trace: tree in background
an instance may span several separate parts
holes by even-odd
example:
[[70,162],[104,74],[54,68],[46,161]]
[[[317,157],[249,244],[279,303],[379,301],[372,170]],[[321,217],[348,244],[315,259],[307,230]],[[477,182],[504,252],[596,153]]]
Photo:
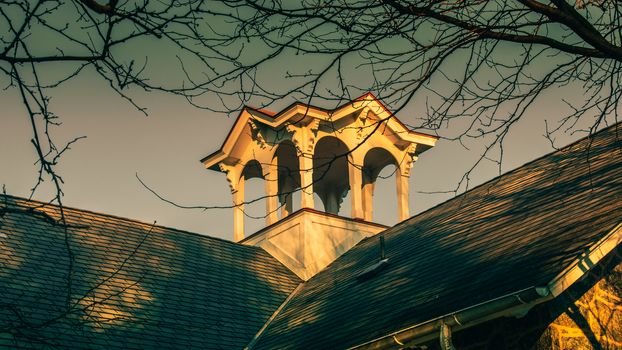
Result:
[[[585,128],[592,132],[602,125],[619,121],[622,52],[621,3],[612,0],[567,2],[562,0],[543,2],[531,0],[501,1],[402,1],[322,0],[284,1],[224,0],[205,2],[198,0],[140,1],[52,0],[10,0],[0,3],[0,80],[6,89],[17,90],[33,131],[31,141],[38,157],[39,175],[33,194],[44,179],[50,179],[57,193],[51,201],[59,204],[59,217],[42,218],[58,228],[67,252],[65,303],[58,320],[101,304],[97,299],[79,310],[75,301],[91,298],[91,290],[76,297],[73,278],[75,259],[62,205],[62,177],[57,171],[60,158],[80,137],[59,146],[54,140],[54,127],[61,124],[50,103],[51,90],[88,71],[107,82],[110,88],[140,111],[147,112],[132,98],[137,91],[159,91],[180,95],[199,107],[226,111],[235,110],[251,99],[263,107],[285,99],[340,104],[370,90],[397,112],[413,104],[424,106],[414,127],[439,133],[450,125],[460,130],[448,138],[486,140],[486,149],[475,166],[486,159],[502,164],[504,140],[512,126],[531,110],[538,98],[546,98],[548,91],[572,86],[583,95],[568,101],[570,108],[558,124],[547,126],[546,134]],[[284,84],[274,88],[275,66],[285,67]],[[1,329],[11,331],[34,327],[27,321]],[[11,303],[0,308],[21,318],[21,313]],[[101,283],[109,283],[124,267],[126,261]],[[33,215],[32,210],[11,209],[15,215]],[[10,212],[7,205],[0,207],[0,218]],[[456,189],[468,181],[469,169]],[[147,229],[143,239],[150,237]]]
[[[561,0],[542,2],[531,0],[501,1],[417,1],[307,0],[299,1],[225,0],[206,2],[195,0],[146,1],[42,0],[14,0],[0,4],[0,78],[8,88],[18,90],[32,126],[32,143],[37,151],[40,177],[33,190],[48,176],[58,191],[54,200],[62,205],[62,178],[55,170],[62,154],[78,139],[56,146],[50,131],[59,122],[50,105],[50,90],[87,71],[94,72],[124,99],[144,112],[131,95],[137,91],[162,91],[180,95],[199,107],[230,111],[251,100],[262,107],[284,99],[342,103],[370,90],[397,112],[410,104],[424,107],[412,127],[436,131],[452,126],[458,132],[443,136],[457,140],[486,139],[486,148],[476,165],[486,158],[501,165],[504,139],[510,129],[537,101],[556,89],[571,86],[580,93],[568,100],[570,110],[556,125],[547,125],[546,135],[565,130],[593,129],[618,120],[622,53],[619,2],[603,0],[568,2]],[[274,70],[282,74],[283,85],[274,86]],[[468,181],[468,171],[458,186]]]
[[[55,115],[50,101],[51,91],[75,77],[87,73],[94,74],[108,83],[109,87],[140,111],[147,112],[132,99],[132,92],[137,90],[152,91],[157,90],[183,95],[184,82],[177,79],[159,79],[155,73],[162,70],[162,63],[153,63],[155,57],[167,51],[173,52],[180,62],[177,67],[180,71],[183,63],[197,65],[207,72],[213,70],[210,61],[221,58],[226,59],[202,44],[202,36],[197,30],[199,23],[204,21],[205,12],[200,1],[177,1],[161,2],[137,1],[49,0],[17,0],[4,2],[0,6],[0,78],[6,89],[17,89],[32,128],[32,142],[37,154],[39,169],[39,177],[32,190],[32,194],[45,179],[50,179],[56,190],[56,196],[51,201],[62,205],[62,178],[57,169],[60,158],[80,136],[63,145],[55,144],[52,127],[60,125],[59,116]],[[146,47],[151,48],[150,52],[140,50]]]
[[[288,76],[290,83],[287,90],[274,92],[262,87],[265,82],[257,78],[253,89],[268,95],[270,101],[292,93],[300,98],[348,100],[364,91],[372,91],[396,111],[415,103],[427,107],[419,115],[419,123],[413,127],[437,131],[450,125],[456,132],[444,136],[464,142],[468,139],[486,139],[486,148],[480,159],[492,160],[500,166],[503,158],[503,141],[511,127],[540,99],[547,98],[555,89],[572,88],[574,96],[567,96],[568,109],[557,123],[546,126],[545,134],[552,139],[556,132],[587,130],[591,132],[602,126],[619,120],[621,89],[622,37],[620,2],[604,0],[568,2],[564,0],[458,1],[343,0],[339,1],[310,0],[296,1],[242,0],[222,0],[229,8],[222,14],[231,18],[237,25],[225,45],[243,42],[252,43],[252,49],[261,48],[262,56],[247,54],[241,63],[247,76],[254,76],[274,60],[308,62],[304,65],[291,64]],[[237,70],[228,79],[241,79]],[[461,179],[468,185],[468,173]]]

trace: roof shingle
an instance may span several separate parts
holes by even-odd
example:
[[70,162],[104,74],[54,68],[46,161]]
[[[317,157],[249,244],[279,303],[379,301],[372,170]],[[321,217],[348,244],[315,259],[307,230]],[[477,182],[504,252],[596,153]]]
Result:
[[116,217],[76,209],[64,208],[68,226],[66,236],[64,226],[54,223],[60,217],[57,207],[9,196],[0,196],[0,322],[0,346],[82,348],[187,348],[238,349],[246,345],[274,311],[300,282],[296,276],[263,250],[218,239]]
[[356,276],[379,260],[378,237],[365,239],[307,282],[300,291],[265,330],[254,349],[348,348],[404,328],[525,288],[545,285],[581,254],[588,247],[609,232],[622,221],[622,125],[618,124],[503,175],[384,231],[388,265],[374,277],[360,282]]

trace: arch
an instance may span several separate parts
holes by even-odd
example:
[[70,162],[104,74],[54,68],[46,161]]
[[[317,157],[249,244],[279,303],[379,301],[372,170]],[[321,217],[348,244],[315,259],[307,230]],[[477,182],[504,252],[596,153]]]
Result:
[[377,178],[380,173],[386,166],[391,165],[395,165],[398,169],[399,164],[395,157],[394,157],[392,153],[385,149],[380,147],[375,147],[370,149],[369,149],[365,155],[363,162],[363,181],[364,185],[367,182],[371,183],[375,182]]
[[257,199],[265,196],[264,187],[265,176],[261,165],[259,161],[255,159],[251,159],[245,164],[241,174],[240,180],[244,187],[242,199],[245,204],[239,207],[243,215],[243,224],[244,232],[253,232],[257,231],[263,227],[262,220],[265,216],[266,208],[266,201]]
[[338,214],[344,197],[347,195],[349,189],[348,160],[349,149],[344,142],[333,136],[323,136],[315,145],[313,157],[313,188],[315,193],[317,193],[322,202],[326,212],[334,214]]
[[253,178],[259,178],[263,179],[264,177],[261,165],[256,159],[250,159],[245,165],[242,171],[241,177],[244,177],[245,180],[249,180]]
[[[389,212],[397,212],[397,208],[398,196],[397,191],[389,191],[387,187],[387,182],[388,178],[393,178],[398,179],[399,173],[399,164],[395,157],[386,149],[379,147],[375,147],[366,152],[363,162],[363,179],[362,183],[363,191],[363,203],[364,219],[367,221],[373,221],[374,194],[379,176],[388,167],[394,166],[382,176],[382,181],[377,185],[380,185],[383,198],[376,198],[376,201],[381,200],[383,204],[382,206],[383,210],[382,215],[386,216],[385,220],[378,220],[387,223],[394,223]],[[391,192],[396,194],[393,201],[389,200]]]
[[[273,160],[277,167],[279,201],[281,205],[281,210],[280,217],[283,218],[293,212],[294,208],[293,194],[296,189],[300,188],[300,169],[298,156],[296,148],[292,141],[286,140],[279,143],[274,153]],[[274,160],[276,157],[276,163]]]

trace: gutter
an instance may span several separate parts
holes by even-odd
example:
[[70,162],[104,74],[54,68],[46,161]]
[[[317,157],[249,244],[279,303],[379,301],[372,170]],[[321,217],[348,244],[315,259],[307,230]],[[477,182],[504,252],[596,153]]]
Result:
[[397,345],[406,347],[431,340],[437,337],[442,330],[447,331],[470,327],[498,317],[507,316],[523,317],[533,306],[553,298],[548,287],[530,287],[479,304],[408,327],[350,348],[348,349],[378,349],[393,348]]
[[611,229],[607,234],[594,244],[565,269],[555,277],[545,286],[527,288],[459,310],[397,331],[348,349],[382,349],[400,347],[406,347],[429,341],[438,337],[442,346],[452,347],[451,340],[451,330],[461,330],[497,318],[507,316],[522,317],[535,305],[554,299],[586,274],[593,267],[599,264],[602,259],[622,244],[622,221]]

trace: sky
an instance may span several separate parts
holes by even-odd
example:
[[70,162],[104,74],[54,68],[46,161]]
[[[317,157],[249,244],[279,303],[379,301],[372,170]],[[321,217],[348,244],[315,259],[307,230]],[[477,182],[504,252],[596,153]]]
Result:
[[[56,140],[69,140],[77,136],[87,136],[62,157],[58,170],[65,182],[63,186],[65,205],[129,218],[232,240],[232,209],[196,210],[180,209],[158,199],[138,182],[136,174],[156,191],[171,200],[184,205],[230,205],[231,197],[224,174],[205,169],[199,160],[219,148],[233,123],[235,117],[193,107],[181,98],[161,93],[147,93],[140,96],[140,103],[148,108],[148,116],[143,115],[108,89],[103,82],[87,73],[52,92],[52,105],[63,124],[53,130]],[[31,132],[28,119],[16,91],[9,89],[0,94],[1,117],[0,122],[0,182],[9,194],[28,197],[37,177],[36,155],[30,142]],[[445,191],[454,188],[462,175],[475,161],[480,153],[477,147],[467,150],[457,142],[440,139],[435,147],[422,154],[414,166],[410,180],[410,206],[411,216],[450,198],[454,194],[428,194],[424,192]],[[554,118],[561,101],[559,95],[556,99],[546,98],[512,129],[506,144],[503,172],[552,151],[550,143],[544,136],[544,119]],[[378,183],[374,202],[374,221],[390,225],[397,223],[397,210],[394,178],[389,178]],[[471,187],[499,175],[497,166],[486,162],[473,173]],[[260,179],[247,186],[247,200],[264,194]],[[32,198],[44,201],[52,199],[51,184],[47,181]],[[264,220],[246,218],[247,235],[262,227]],[[556,145],[561,147],[585,134],[561,134]],[[264,208],[262,203],[248,209],[250,215],[262,216]],[[405,108],[396,116],[408,124],[413,118]]]
[[[52,130],[53,137],[59,145],[76,137],[86,136],[62,156],[56,171],[63,177],[64,205],[133,219],[232,240],[232,209],[194,210],[182,209],[161,201],[139,183],[137,175],[152,188],[167,199],[186,206],[226,206],[231,204],[231,196],[224,174],[205,169],[198,160],[220,148],[239,110],[233,109],[221,113],[195,107],[182,98],[159,92],[137,92],[132,94],[140,106],[148,108],[146,116],[116,94],[91,69],[85,69],[78,76],[47,92],[51,98],[51,107],[62,124]],[[0,183],[9,195],[29,197],[37,178],[36,153],[30,142],[32,135],[29,119],[15,87],[0,79],[0,84],[6,88],[0,91]],[[453,197],[453,193],[429,193],[454,190],[464,173],[478,160],[484,146],[482,140],[474,140],[466,145],[441,138],[435,147],[422,154],[414,166],[410,180],[410,208],[411,216]],[[545,120],[555,122],[568,110],[565,100],[581,97],[581,89],[569,86],[544,92],[520,121],[513,125],[504,143],[504,160],[500,171],[505,172],[554,150],[545,136]],[[149,57],[149,76],[168,82],[182,80],[175,51],[150,39],[122,46],[125,51],[115,53],[126,61],[136,58],[139,63]],[[304,57],[292,54],[285,54],[277,59],[269,61],[259,69],[255,78],[276,91],[287,91],[289,73],[309,68],[320,61],[315,57]],[[388,225],[397,223],[396,181],[392,178],[378,180],[374,202],[374,221]],[[420,96],[395,115],[407,125],[417,125],[426,109],[424,104],[428,96]],[[471,173],[470,188],[499,175],[499,167],[491,162],[483,162]],[[351,61],[344,68],[344,74],[357,78],[359,85],[371,79],[372,74]],[[34,31],[32,38],[35,47],[42,52],[56,50],[57,42]],[[264,195],[261,180],[253,179],[247,183],[246,201]],[[558,148],[586,135],[582,132],[557,133],[555,144]],[[48,180],[33,195],[34,200],[49,201],[53,196],[53,187]],[[51,77],[62,74],[62,64],[39,65],[40,72]],[[264,220],[247,218],[245,227],[248,235],[262,227]],[[265,213],[263,202],[247,207],[249,216],[261,216]],[[442,135],[455,135],[461,124],[456,123],[439,130]],[[293,101],[291,95],[287,100],[275,101],[272,109],[276,111]],[[248,104],[258,106],[263,103],[261,99],[250,97]],[[513,58],[512,46],[507,46],[502,56]],[[209,95],[205,104],[217,104],[216,97]],[[349,217],[349,206],[346,198],[342,213]],[[438,80],[436,88],[443,89],[444,80]],[[319,107],[333,107],[319,102]],[[190,74],[202,74],[197,69]]]

